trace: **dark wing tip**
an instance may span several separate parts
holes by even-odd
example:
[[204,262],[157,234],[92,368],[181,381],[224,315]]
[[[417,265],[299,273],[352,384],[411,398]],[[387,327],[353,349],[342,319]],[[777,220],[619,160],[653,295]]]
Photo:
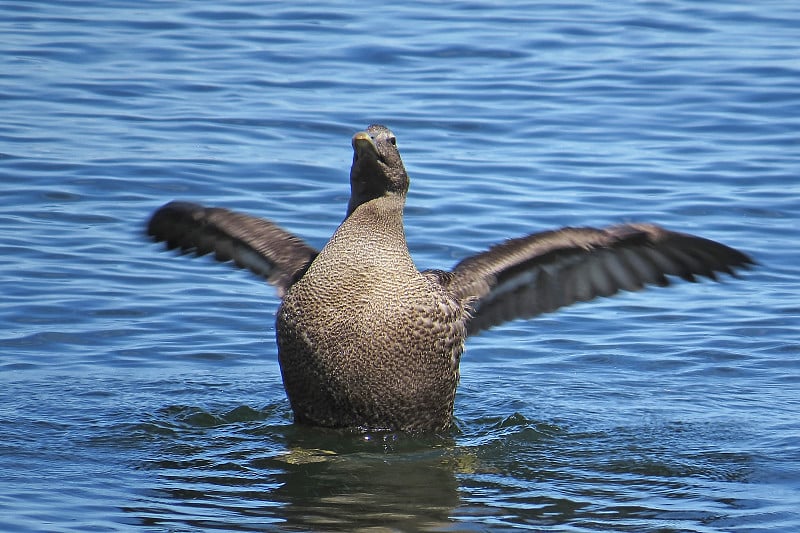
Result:
[[188,202],[178,201],[173,201],[166,204],[154,212],[147,223],[146,234],[157,242],[164,241],[168,249],[181,248],[187,251],[195,247],[193,239],[188,238],[187,230],[190,234],[192,229],[201,220],[205,208],[200,205]]

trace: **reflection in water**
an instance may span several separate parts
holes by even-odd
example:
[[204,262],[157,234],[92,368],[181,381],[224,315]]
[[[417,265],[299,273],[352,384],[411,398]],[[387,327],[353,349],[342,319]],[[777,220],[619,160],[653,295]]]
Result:
[[[261,411],[241,406],[219,415],[196,407],[174,406],[165,408],[144,424],[119,429],[128,439],[135,433],[145,458],[140,465],[149,476],[140,490],[140,505],[123,509],[132,523],[181,530],[185,527],[242,531],[288,530],[349,531],[383,528],[428,531],[451,530],[476,519],[502,527],[531,526],[546,527],[582,519],[601,523],[612,515],[618,525],[638,531],[644,520],[665,520],[689,529],[695,523],[710,523],[741,505],[742,498],[750,493],[751,458],[745,454],[720,454],[715,446],[686,450],[674,446],[675,438],[684,443],[686,431],[703,436],[699,443],[728,439],[727,432],[739,429],[661,423],[588,432],[573,431],[548,423],[528,420],[522,414],[462,422],[459,433],[447,437],[388,434],[362,434],[292,425],[286,401]],[[696,498],[724,479],[729,492],[726,498],[697,505]],[[632,449],[630,432],[636,432],[642,445]]]
[[287,425],[284,418],[277,423],[253,426],[256,410],[240,407],[224,415],[214,415],[198,408],[176,406],[163,409],[158,418],[139,428],[150,439],[159,440],[159,446],[148,455],[159,459],[145,462],[145,469],[158,474],[157,488],[146,488],[143,507],[126,509],[141,525],[180,525],[182,515],[192,527],[217,528],[250,531],[282,527],[331,531],[349,531],[362,528],[391,526],[404,530],[437,529],[447,526],[459,500],[456,472],[463,462],[456,457],[454,441],[448,437],[412,437],[395,434],[364,434]]
[[285,504],[282,514],[289,525],[310,526],[325,530],[346,530],[389,525],[405,530],[432,529],[446,526],[459,502],[454,461],[451,456],[453,442],[399,442],[397,435],[373,435],[367,438],[349,435],[336,441],[316,444],[337,444],[338,453],[316,450],[306,447],[317,440],[304,428],[299,431],[303,436],[293,442],[288,454],[275,460],[284,462],[285,471],[276,477],[283,484],[271,495],[274,500]]

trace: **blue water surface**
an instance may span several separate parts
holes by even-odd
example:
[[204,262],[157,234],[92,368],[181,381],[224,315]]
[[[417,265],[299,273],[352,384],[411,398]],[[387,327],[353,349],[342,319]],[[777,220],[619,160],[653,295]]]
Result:
[[[0,531],[506,531],[513,530],[671,532],[800,531],[800,290],[800,135],[800,8],[796,2],[591,1],[557,2],[191,2],[62,1],[0,3]],[[760,264],[737,278],[615,296],[499,327],[467,341],[452,434],[438,436],[356,435],[295,426],[280,380],[273,325],[278,299],[270,285],[208,258],[179,257],[144,237],[143,226],[154,209],[175,198],[232,208],[271,219],[316,246],[322,246],[344,216],[349,190],[350,136],[374,121],[393,128],[412,181],[405,222],[411,250],[419,268],[444,267],[504,239],[559,226],[648,221],[724,242],[750,253]]]

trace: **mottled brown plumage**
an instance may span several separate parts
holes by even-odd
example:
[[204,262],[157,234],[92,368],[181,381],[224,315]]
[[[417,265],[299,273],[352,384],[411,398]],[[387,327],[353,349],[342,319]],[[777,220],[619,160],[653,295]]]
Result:
[[459,262],[451,272],[417,270],[408,252],[403,226],[403,211],[409,181],[391,131],[377,124],[353,136],[354,159],[351,171],[351,196],[345,220],[319,253],[297,237],[265,220],[219,208],[207,208],[187,202],[171,202],[154,213],[148,225],[148,234],[172,247],[200,255],[214,252],[217,259],[249,269],[275,285],[283,300],[277,315],[277,342],[284,384],[297,422],[321,426],[416,431],[444,430],[450,425],[463,345],[467,336],[514,318],[529,317],[577,302],[626,290],[637,290],[648,284],[667,285],[669,275],[695,282],[695,275],[716,279],[716,272],[733,273],[733,269],[753,264],[749,256],[715,241],[671,231],[649,224],[625,224],[604,229],[562,228],[507,241]]

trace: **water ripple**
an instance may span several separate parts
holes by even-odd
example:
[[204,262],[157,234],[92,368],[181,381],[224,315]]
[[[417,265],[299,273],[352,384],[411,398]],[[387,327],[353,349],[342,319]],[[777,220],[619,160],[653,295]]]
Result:
[[[797,230],[800,111],[797,9],[789,3],[738,5],[721,2],[424,3],[411,1],[378,6],[333,0],[319,5],[143,1],[105,3],[87,2],[8,2],[1,7],[0,101],[4,104],[0,136],[0,285],[0,390],[0,496],[7,511],[0,522],[3,531],[120,529],[351,530],[505,530],[515,528],[635,531],[797,530],[798,364]],[[623,295],[498,328],[468,341],[453,433],[433,438],[327,432],[294,426],[280,379],[273,327],[278,300],[271,287],[227,266],[165,252],[142,234],[148,213],[173,197],[216,204],[265,216],[321,247],[345,214],[352,133],[375,121],[393,127],[413,181],[406,216],[408,242],[419,266],[444,268],[503,239],[551,227],[648,220],[723,241],[754,254],[760,265],[740,278]]]

